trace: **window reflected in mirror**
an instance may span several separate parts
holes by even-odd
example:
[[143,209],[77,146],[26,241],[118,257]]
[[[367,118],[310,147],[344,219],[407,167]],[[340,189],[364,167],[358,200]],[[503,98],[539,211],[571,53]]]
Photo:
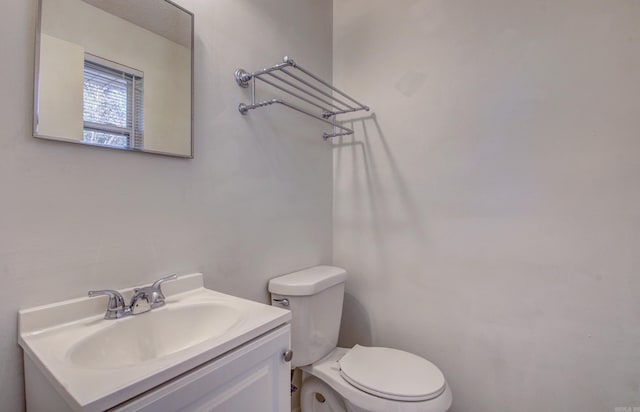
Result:
[[83,141],[90,144],[111,146],[121,148],[144,148],[144,76],[142,72],[116,64],[94,56],[86,55],[84,65],[83,102]]

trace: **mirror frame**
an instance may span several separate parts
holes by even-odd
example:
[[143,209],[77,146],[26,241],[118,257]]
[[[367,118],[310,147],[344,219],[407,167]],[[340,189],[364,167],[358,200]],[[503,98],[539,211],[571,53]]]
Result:
[[194,63],[195,17],[194,13],[170,0],[159,0],[169,4],[188,14],[191,18],[190,41],[191,39],[190,73],[191,77],[190,82],[190,102],[191,106],[190,115],[190,154],[186,155],[143,149],[92,144],[74,139],[56,136],[50,136],[37,133],[40,97],[39,92],[40,84],[40,60],[41,38],[42,18],[43,0],[37,0],[35,40],[35,46],[33,96],[33,112],[32,135],[36,138],[78,144],[91,147],[103,148],[136,152],[154,154],[190,159],[194,159]]

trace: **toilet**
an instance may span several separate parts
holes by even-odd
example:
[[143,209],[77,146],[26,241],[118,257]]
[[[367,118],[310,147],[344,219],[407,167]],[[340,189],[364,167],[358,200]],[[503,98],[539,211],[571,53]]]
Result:
[[452,394],[441,371],[429,361],[414,354],[391,348],[356,346],[350,349],[337,346],[342,310],[346,270],[331,266],[317,266],[271,279],[268,288],[271,295],[271,304],[292,310],[292,328],[291,346],[293,351],[292,368],[302,368],[303,378],[300,400],[302,412],[446,412],[452,404]]

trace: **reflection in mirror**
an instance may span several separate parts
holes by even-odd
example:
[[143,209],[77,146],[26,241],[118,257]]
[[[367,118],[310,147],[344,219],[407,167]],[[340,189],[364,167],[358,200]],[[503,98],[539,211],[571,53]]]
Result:
[[34,136],[44,138],[106,147],[188,157],[192,157],[192,66],[193,14],[166,0],[39,0],[39,20],[36,50]]

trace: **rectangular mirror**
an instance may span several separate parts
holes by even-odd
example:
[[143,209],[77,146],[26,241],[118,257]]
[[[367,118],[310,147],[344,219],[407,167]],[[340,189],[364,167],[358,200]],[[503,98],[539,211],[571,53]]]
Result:
[[38,20],[36,38],[36,58],[34,100],[34,137],[103,147],[193,158],[192,134],[193,14],[167,0],[39,0]]

